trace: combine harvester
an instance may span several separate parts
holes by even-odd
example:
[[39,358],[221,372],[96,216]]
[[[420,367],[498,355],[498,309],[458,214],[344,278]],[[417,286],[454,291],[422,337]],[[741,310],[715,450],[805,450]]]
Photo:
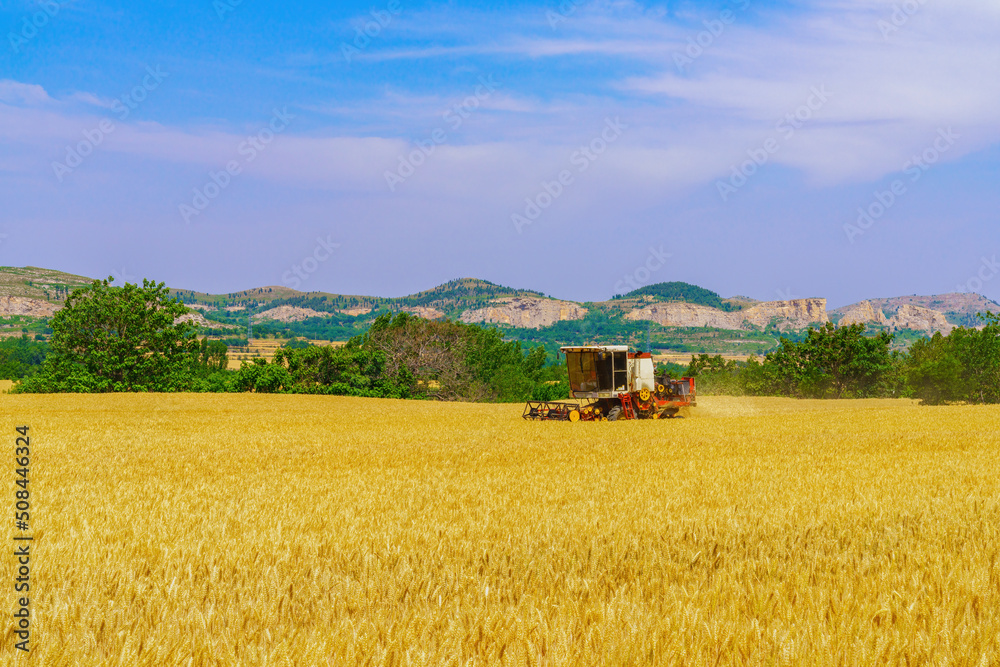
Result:
[[652,354],[629,352],[627,346],[560,347],[566,357],[571,397],[583,402],[527,401],[523,415],[524,419],[570,421],[614,421],[620,419],[655,419],[676,417],[682,408],[696,406],[695,378],[672,380],[665,376],[655,379]]

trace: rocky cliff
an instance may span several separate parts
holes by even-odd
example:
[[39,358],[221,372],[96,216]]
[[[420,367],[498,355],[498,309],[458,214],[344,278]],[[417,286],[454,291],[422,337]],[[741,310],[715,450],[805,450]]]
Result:
[[778,329],[806,329],[810,324],[827,322],[829,318],[826,309],[827,300],[823,298],[809,298],[783,301],[765,302],[732,314],[760,328],[766,327],[772,320],[777,320]]
[[211,326],[211,324],[201,313],[195,312],[190,312],[175,318],[174,322],[177,324],[184,322],[193,322],[196,324],[203,326]]
[[893,317],[888,320],[889,327],[894,330],[907,329],[931,333],[940,332],[947,335],[956,327],[949,322],[944,314],[938,311],[914,305],[901,305]]
[[293,322],[302,321],[308,318],[315,317],[330,317],[329,313],[319,311],[309,308],[281,305],[254,315],[252,318],[255,321],[268,320],[283,322]]
[[506,297],[498,300],[489,306],[467,310],[460,316],[461,322],[470,323],[504,324],[524,328],[538,328],[550,326],[559,321],[582,319],[589,311],[578,303],[531,297]]
[[0,317],[14,316],[45,317],[50,317],[59,309],[58,305],[43,300],[14,296],[2,296],[0,299]]
[[859,323],[864,324],[868,324],[887,325],[887,318],[881,309],[876,309],[871,302],[866,300],[854,305],[843,311],[843,315],[838,323],[841,327]]
[[403,311],[417,316],[422,318],[431,320],[442,319],[446,317],[446,313],[436,308],[423,306],[402,307]]
[[[876,298],[832,310],[830,314],[845,316],[850,312],[859,308],[866,308],[865,304],[870,304],[875,311],[881,311],[887,319],[885,323],[873,320],[867,322],[874,324],[888,324],[888,320],[894,317],[903,306],[914,306],[942,314],[950,324],[972,327],[981,326],[982,322],[976,314],[988,312],[1000,312],[1000,304],[978,294],[966,293],[949,293],[929,296],[908,296],[888,298]],[[919,317],[913,318],[914,311],[910,311],[909,318],[919,321]]]
[[742,328],[742,320],[734,317],[738,313],[730,313],[706,306],[679,302],[668,302],[666,303],[654,303],[644,307],[635,309],[625,315],[625,319],[632,320],[646,320],[670,327],[708,327],[724,329],[737,329]]
[[624,316],[630,320],[649,320],[668,327],[709,327],[734,330],[746,329],[750,326],[765,328],[774,321],[781,330],[803,329],[814,323],[825,323],[828,319],[825,299],[814,298],[759,303],[739,311],[728,312],[705,306],[683,303],[658,303],[633,310]]

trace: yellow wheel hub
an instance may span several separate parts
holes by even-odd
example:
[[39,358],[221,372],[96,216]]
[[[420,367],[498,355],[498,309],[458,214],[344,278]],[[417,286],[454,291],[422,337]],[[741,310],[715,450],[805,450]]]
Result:
[[641,401],[648,401],[650,397],[650,391],[646,388],[642,388],[639,393],[639,397]]
[[580,412],[576,410],[572,410],[569,414],[569,421],[572,422],[576,422],[580,420]]

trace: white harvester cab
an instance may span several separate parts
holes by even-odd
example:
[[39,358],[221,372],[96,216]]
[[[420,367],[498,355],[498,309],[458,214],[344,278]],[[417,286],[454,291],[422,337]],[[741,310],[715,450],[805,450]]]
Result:
[[572,398],[612,398],[623,392],[634,393],[643,390],[654,391],[657,385],[654,375],[654,366],[651,354],[629,352],[628,346],[571,346],[559,348],[566,356],[566,360]]

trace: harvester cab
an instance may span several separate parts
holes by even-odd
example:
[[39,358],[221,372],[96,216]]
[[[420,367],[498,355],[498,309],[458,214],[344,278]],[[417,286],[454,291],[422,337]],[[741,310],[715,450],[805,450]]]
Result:
[[528,401],[523,414],[525,419],[576,421],[671,418],[677,416],[681,409],[696,406],[695,378],[671,379],[665,375],[656,378],[651,354],[630,352],[627,346],[572,346],[559,348],[565,354],[570,386],[570,396],[580,402]]

